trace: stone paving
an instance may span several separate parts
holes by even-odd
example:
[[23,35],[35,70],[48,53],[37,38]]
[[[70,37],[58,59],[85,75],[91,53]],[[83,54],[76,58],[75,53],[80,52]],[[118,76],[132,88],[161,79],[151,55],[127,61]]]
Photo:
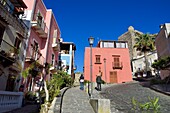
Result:
[[[133,97],[139,101],[141,102],[145,102],[148,101],[148,96],[153,97],[159,97],[159,103],[161,106],[161,113],[170,113],[170,96],[168,96],[162,93],[160,93],[149,88],[145,87],[142,87],[140,84],[142,83],[134,82],[130,82],[132,83],[116,84],[108,84],[102,85],[102,91],[93,90],[93,98],[103,98],[110,99],[111,103],[111,113],[133,113],[131,109],[132,107],[132,102],[131,104],[132,97]],[[89,98],[88,94],[84,91],[80,90],[79,87],[72,87],[65,92],[63,99],[62,109],[62,113],[94,113],[93,109],[90,104],[89,102]],[[38,107],[35,105],[28,105],[28,106],[8,112],[9,113],[38,113]],[[160,88],[159,84],[157,88],[159,89]]]
[[132,109],[132,102],[131,104],[132,96],[140,102],[148,102],[148,97],[159,97],[159,103],[161,106],[161,113],[170,113],[170,96],[168,96],[164,94],[157,92],[146,87],[142,87],[138,82],[131,82],[133,83],[116,84],[114,86],[114,84],[109,87],[104,89],[104,91],[100,93],[103,97],[104,98],[110,99],[111,103],[111,112],[114,113],[116,108],[119,112],[120,113],[130,113],[132,112],[131,107]]
[[89,102],[89,98],[88,94],[84,91],[80,90],[79,87],[75,87],[68,89],[65,93],[63,98],[62,107],[62,113],[94,113],[93,109],[90,104]]

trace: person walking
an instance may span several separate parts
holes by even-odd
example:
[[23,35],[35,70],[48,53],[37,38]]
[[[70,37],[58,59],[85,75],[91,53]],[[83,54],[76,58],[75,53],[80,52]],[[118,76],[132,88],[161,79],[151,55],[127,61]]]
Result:
[[98,74],[96,78],[97,88],[97,90],[101,91],[101,85],[102,81],[101,74]]
[[82,73],[79,79],[80,83],[80,90],[84,90],[84,77]]

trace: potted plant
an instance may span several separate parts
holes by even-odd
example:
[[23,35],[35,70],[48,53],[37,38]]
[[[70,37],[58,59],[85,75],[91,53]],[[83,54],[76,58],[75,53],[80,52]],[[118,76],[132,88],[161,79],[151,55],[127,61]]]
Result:
[[19,49],[15,48],[11,48],[8,53],[8,54],[10,57],[14,57],[19,54]]

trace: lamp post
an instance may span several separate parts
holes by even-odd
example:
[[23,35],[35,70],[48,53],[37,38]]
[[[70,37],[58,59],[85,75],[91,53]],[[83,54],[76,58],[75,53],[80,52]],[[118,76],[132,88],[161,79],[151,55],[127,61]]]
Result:
[[88,39],[90,47],[90,74],[91,88],[90,96],[92,99],[93,91],[93,84],[92,81],[93,83],[92,78],[92,48],[94,41],[94,39],[91,35]]
[[105,81],[107,84],[107,80],[106,71],[106,58],[102,59],[104,60],[104,64],[105,74]]

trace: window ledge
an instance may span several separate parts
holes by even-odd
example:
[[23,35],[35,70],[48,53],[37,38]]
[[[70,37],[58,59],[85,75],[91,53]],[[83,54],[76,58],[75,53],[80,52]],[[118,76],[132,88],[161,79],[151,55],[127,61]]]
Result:
[[95,64],[103,64],[100,62],[95,62]]

